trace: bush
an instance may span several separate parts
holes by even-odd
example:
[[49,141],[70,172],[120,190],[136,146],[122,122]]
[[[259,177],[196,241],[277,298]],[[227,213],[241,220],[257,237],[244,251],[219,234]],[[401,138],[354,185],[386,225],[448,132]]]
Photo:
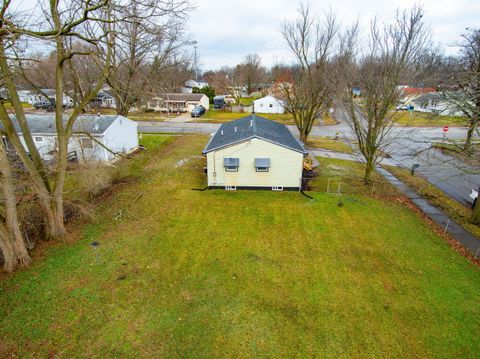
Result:
[[82,193],[86,193],[90,200],[91,200],[113,184],[115,175],[115,167],[106,166],[101,164],[81,164],[76,171],[77,189]]

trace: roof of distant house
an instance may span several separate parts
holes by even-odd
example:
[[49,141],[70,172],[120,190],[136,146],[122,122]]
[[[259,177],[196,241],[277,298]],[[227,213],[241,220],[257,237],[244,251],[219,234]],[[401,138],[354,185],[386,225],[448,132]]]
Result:
[[254,103],[256,102],[270,100],[274,100],[278,102],[280,104],[284,104],[285,102],[285,101],[278,98],[272,95],[266,95],[266,96],[259,98],[254,101]]
[[[91,134],[103,134],[117,118],[123,116],[115,115],[81,115],[76,121],[73,128],[73,132],[85,132]],[[56,134],[55,115],[53,114],[41,115],[31,114],[26,114],[26,118],[31,134]],[[11,116],[14,125],[18,133],[21,133],[20,126],[15,116]],[[3,130],[3,126],[0,122],[0,130]],[[68,119],[65,116],[65,121]]]
[[158,98],[162,99],[166,101],[180,102],[187,101],[199,101],[206,95],[201,93],[200,94],[186,93],[161,93],[154,97],[154,99]]
[[114,96],[113,96],[107,92],[103,91],[99,91],[95,97],[96,98],[100,99],[105,98],[114,98]]
[[292,134],[285,125],[264,118],[254,114],[240,119],[222,124],[215,134],[207,144],[203,151],[203,154],[228,146],[243,142],[250,139],[257,138],[279,145],[304,154],[308,154],[304,147]]
[[420,95],[422,94],[433,93],[437,91],[433,88],[429,87],[423,88],[410,87],[406,87],[402,89],[402,91],[405,96],[410,95]]

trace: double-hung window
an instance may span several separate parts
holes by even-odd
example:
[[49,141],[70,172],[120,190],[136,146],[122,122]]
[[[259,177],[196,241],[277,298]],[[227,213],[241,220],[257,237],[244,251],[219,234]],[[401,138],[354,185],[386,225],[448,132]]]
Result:
[[224,163],[225,171],[228,172],[238,172],[239,164],[239,158],[224,158]]

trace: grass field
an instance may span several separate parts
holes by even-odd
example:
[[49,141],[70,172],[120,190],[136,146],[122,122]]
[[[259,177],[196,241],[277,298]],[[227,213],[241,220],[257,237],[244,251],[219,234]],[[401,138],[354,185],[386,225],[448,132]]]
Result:
[[307,145],[309,147],[323,149],[331,150],[333,151],[351,154],[353,153],[352,147],[347,143],[341,140],[336,140],[332,138],[328,137],[318,137],[310,136]]
[[[4,105],[5,109],[8,110],[13,110],[13,107],[11,102],[5,102]],[[30,103],[22,102],[22,107],[25,109],[32,109],[33,107]]]
[[437,207],[441,209],[445,212],[459,224],[474,235],[480,238],[480,227],[476,225],[469,223],[469,219],[471,215],[471,209],[465,206],[448,196],[442,191],[418,175],[412,176],[409,170],[391,166],[385,166],[391,173],[417,191],[421,195],[428,199]]
[[422,127],[441,127],[446,125],[454,127],[457,126],[466,126],[466,117],[450,116],[443,116],[435,115],[430,113],[416,112],[401,111],[394,114],[394,118],[398,124],[403,126]]
[[[131,164],[136,169],[137,181],[114,189],[98,208],[92,223],[71,225],[69,242],[46,248],[31,268],[0,280],[0,357],[123,357],[183,357],[198,358],[227,357],[359,357],[380,358],[476,357],[479,351],[480,313],[480,272],[429,229],[419,217],[399,204],[356,195],[344,196],[344,205],[340,208],[337,195],[311,192],[313,201],[299,194],[262,191],[191,191],[205,186],[204,160],[198,155],[208,138],[196,136],[169,138],[144,135],[142,142],[151,150]],[[96,250],[90,245],[94,240],[99,244]]]

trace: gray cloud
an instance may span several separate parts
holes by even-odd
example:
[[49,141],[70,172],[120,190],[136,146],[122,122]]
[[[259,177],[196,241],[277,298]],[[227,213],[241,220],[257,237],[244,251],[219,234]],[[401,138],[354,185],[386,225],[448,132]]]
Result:
[[[299,2],[290,0],[225,0],[221,3],[217,0],[198,0],[196,9],[190,19],[190,28],[198,44],[200,62],[203,69],[219,68],[224,65],[232,66],[240,62],[247,53],[259,53],[265,66],[271,66],[276,63],[293,61],[281,37],[280,30],[285,19],[294,19]],[[425,19],[432,31],[432,40],[444,48],[447,53],[455,53],[456,49],[448,45],[454,45],[465,28],[478,26],[480,15],[480,0],[424,0],[423,4],[426,14]],[[397,8],[407,8],[417,3],[417,0],[396,0],[392,1],[372,0],[357,1],[349,0],[339,0],[329,3],[319,0],[311,0],[312,7],[319,12],[333,9],[345,25],[359,18],[364,27],[368,23],[369,19],[376,15],[386,22],[392,19]]]

